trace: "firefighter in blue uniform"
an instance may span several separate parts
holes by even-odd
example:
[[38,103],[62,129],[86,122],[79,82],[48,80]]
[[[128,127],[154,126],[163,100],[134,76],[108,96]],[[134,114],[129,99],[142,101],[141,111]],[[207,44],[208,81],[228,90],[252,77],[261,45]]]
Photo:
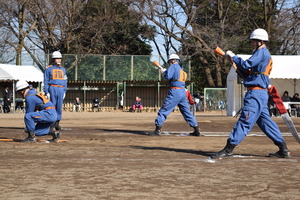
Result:
[[54,106],[52,102],[46,98],[43,93],[39,92],[39,93],[29,88],[29,84],[23,80],[21,80],[16,83],[16,91],[21,92],[22,96],[25,100],[26,106],[26,111],[25,115],[24,120],[26,127],[25,132],[28,132],[28,137],[19,142],[36,142],[35,136],[39,136],[50,135],[54,137],[49,142],[56,142],[59,137],[60,133],[57,131],[49,129],[56,121],[57,117],[57,113]]
[[179,108],[181,113],[186,121],[190,126],[194,128],[194,132],[189,135],[194,136],[202,136],[200,133],[197,121],[190,111],[190,107],[186,97],[185,82],[187,79],[187,74],[184,72],[179,64],[180,60],[179,56],[176,54],[171,54],[168,60],[168,64],[171,66],[167,69],[161,68],[161,72],[164,76],[165,79],[169,80],[170,84],[170,88],[162,106],[158,112],[158,116],[155,121],[156,128],[154,132],[148,134],[151,136],[157,136],[161,135],[161,129],[163,124],[167,117],[174,109],[177,105]]
[[56,107],[57,115],[57,119],[54,125],[57,131],[61,129],[59,123],[62,119],[62,115],[63,101],[65,97],[67,85],[67,77],[65,68],[61,66],[61,62],[62,56],[60,52],[57,51],[53,52],[52,57],[53,65],[48,67],[45,71],[44,74],[44,91],[46,95],[51,101],[54,105]]
[[231,51],[227,51],[226,53],[236,65],[239,73],[241,73],[244,79],[244,85],[247,89],[244,99],[244,105],[240,117],[229,136],[227,143],[224,149],[212,155],[213,158],[218,158],[231,156],[233,150],[245,137],[253,127],[256,122],[260,128],[274,143],[280,149],[275,153],[270,153],[269,156],[274,157],[286,158],[290,156],[290,153],[278,127],[276,123],[271,119],[268,108],[268,101],[269,95],[267,89],[270,84],[269,76],[272,69],[272,58],[264,42],[264,41],[268,41],[268,33],[263,29],[256,29],[251,33],[250,37],[253,53],[251,57],[245,61],[241,58],[237,56]]

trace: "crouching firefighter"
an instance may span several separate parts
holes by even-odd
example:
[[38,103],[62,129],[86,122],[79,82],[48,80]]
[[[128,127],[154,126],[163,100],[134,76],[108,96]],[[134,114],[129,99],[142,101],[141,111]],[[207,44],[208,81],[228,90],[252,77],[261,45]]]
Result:
[[186,72],[184,72],[179,64],[180,60],[179,56],[176,54],[171,54],[168,60],[169,65],[168,69],[160,68],[161,73],[163,74],[165,79],[169,80],[170,88],[162,106],[159,111],[157,117],[155,121],[156,128],[154,132],[150,133],[149,136],[157,136],[161,135],[161,128],[168,115],[173,111],[176,106],[178,106],[182,115],[186,121],[195,131],[189,134],[192,136],[202,136],[199,129],[197,121],[193,115],[190,111],[190,106],[186,97],[185,82],[187,80],[187,76]]
[[26,111],[25,115],[24,120],[26,127],[25,132],[28,133],[28,137],[19,142],[36,142],[36,136],[41,136],[50,135],[54,137],[48,142],[57,142],[60,135],[60,133],[54,129],[50,131],[50,127],[56,122],[57,118],[57,113],[55,107],[51,101],[47,99],[42,92],[37,92],[34,90],[30,90],[29,85],[25,80],[19,80],[16,84],[16,91],[21,93],[23,98],[25,99],[26,107]]

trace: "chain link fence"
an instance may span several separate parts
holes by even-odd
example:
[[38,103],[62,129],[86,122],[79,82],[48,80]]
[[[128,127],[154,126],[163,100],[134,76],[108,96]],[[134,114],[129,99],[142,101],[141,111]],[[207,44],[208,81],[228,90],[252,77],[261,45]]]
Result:
[[[161,65],[163,67],[167,68],[167,58],[165,55],[162,59],[160,56],[146,55],[99,55],[95,54],[91,55],[87,55],[63,54],[62,64],[67,70],[67,75],[69,80],[93,80],[104,81],[109,80],[113,81],[134,80],[161,80],[162,78],[159,72],[152,63],[154,61],[158,61]],[[44,69],[51,64],[51,55],[39,54],[35,54],[35,57],[38,62],[40,67]],[[188,56],[181,56],[181,65],[184,71],[188,73],[188,80],[191,80],[191,63]],[[0,58],[0,63],[15,64],[16,62],[16,56],[12,54],[3,54]],[[33,65],[39,68],[37,63],[27,54],[25,53],[21,55],[22,65]]]

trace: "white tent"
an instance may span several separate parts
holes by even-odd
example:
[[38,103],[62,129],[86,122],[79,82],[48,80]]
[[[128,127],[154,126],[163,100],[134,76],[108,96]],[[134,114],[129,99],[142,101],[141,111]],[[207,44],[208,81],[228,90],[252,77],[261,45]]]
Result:
[[[293,96],[295,92],[296,93],[300,93],[300,56],[295,55],[293,56],[286,56],[282,55],[282,56],[277,55],[272,57],[273,61],[273,66],[272,71],[270,77],[271,85],[274,85],[277,89],[280,95],[282,95],[284,91],[289,91],[289,96]],[[238,84],[238,80],[237,75],[234,68],[231,69],[227,77],[227,116],[234,116],[239,111],[243,104],[243,98],[245,91],[245,89],[242,84]],[[245,60],[247,59],[252,55],[238,55]]]
[[43,72],[33,66],[10,65],[8,65],[10,64],[0,64],[0,82],[12,82],[13,94],[13,107],[15,107],[15,83],[19,80],[25,80],[29,82],[43,82]]
[[33,66],[28,66],[14,65],[4,64],[0,64],[0,81],[8,81],[25,80],[31,82],[43,82],[43,72],[40,71],[40,70]]

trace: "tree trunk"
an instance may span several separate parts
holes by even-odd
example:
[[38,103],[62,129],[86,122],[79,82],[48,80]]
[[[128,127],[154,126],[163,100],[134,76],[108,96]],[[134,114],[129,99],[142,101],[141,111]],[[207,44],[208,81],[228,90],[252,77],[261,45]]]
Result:
[[209,67],[205,67],[204,70],[206,77],[209,87],[215,87],[215,84],[211,75],[211,69]]
[[206,59],[202,56],[200,54],[199,59],[201,64],[202,63],[204,66],[204,71],[209,87],[215,87],[215,85],[212,75],[211,70]]
[[217,87],[223,87],[222,80],[221,65],[220,67],[219,63],[217,63],[215,64],[216,70],[216,83]]

